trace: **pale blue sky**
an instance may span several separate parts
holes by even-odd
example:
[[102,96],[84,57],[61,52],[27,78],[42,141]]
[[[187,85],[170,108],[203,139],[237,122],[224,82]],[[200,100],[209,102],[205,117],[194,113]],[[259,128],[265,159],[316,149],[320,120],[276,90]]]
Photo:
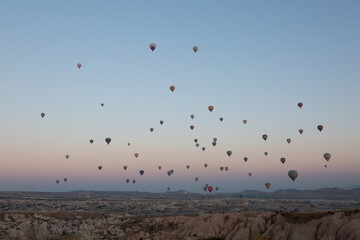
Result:
[[[58,191],[84,189],[164,191],[169,183],[175,189],[181,188],[191,191],[202,191],[201,186],[206,183],[219,186],[223,191],[236,191],[248,188],[264,190],[264,182],[273,182],[273,189],[293,187],[298,188],[315,188],[325,186],[347,186],[360,181],[358,174],[360,168],[359,149],[360,59],[360,3],[356,1],[0,1],[0,108],[0,190],[54,190],[55,179],[66,177],[70,179],[68,183],[55,186]],[[299,176],[294,185],[286,175],[289,169],[298,169]],[[322,154],[329,151],[333,157],[325,170]],[[204,152],[194,146],[194,137],[208,149]],[[127,177],[137,179],[137,184],[129,186],[124,183]],[[177,172],[169,181],[165,171],[172,168]],[[196,175],[205,180],[196,186],[192,180]],[[218,169],[228,164],[231,171],[225,174]],[[315,129],[318,124],[324,124],[324,130],[321,134]],[[210,144],[213,137],[219,138],[216,148]],[[106,147],[104,137],[112,137],[112,143]],[[260,138],[264,132],[270,136],[266,143]],[[145,170],[144,181],[138,175],[140,168]],[[153,53],[148,46],[153,42],[158,45]],[[282,166],[279,160],[283,155],[289,160]],[[156,168],[160,163],[165,169],[160,175]],[[123,164],[130,165],[127,173],[120,168]],[[229,159],[224,152],[233,150],[233,156]],[[212,104],[216,109],[211,113],[206,108]],[[200,47],[197,53],[192,52],[193,45]],[[302,109],[297,108],[298,101],[305,103]],[[100,163],[104,167],[101,173],[96,169]],[[192,172],[185,170],[185,164],[190,164]],[[246,164],[241,160],[246,155],[250,159]],[[290,145],[285,142],[288,137],[294,139]],[[176,89],[172,94],[169,85],[175,85]],[[303,136],[298,134],[299,127],[304,129]],[[91,137],[96,141],[92,146],[88,141]],[[254,172],[251,180],[247,175],[248,171]],[[196,125],[193,132],[188,128],[191,124]],[[264,150],[269,152],[268,158],[263,157]],[[204,161],[209,163],[208,169],[203,168]],[[76,69],[77,62],[82,64],[82,69]],[[47,113],[43,120],[40,116],[41,112]],[[195,120],[190,120],[190,114],[195,114]],[[138,151],[141,158],[132,157]],[[160,127],[159,120],[164,120],[164,125]],[[248,125],[241,124],[246,117]],[[70,153],[69,161],[63,157]],[[126,146],[127,141],[132,143],[130,148]],[[150,134],[149,127],[156,129]],[[218,117],[225,117],[221,123]]]

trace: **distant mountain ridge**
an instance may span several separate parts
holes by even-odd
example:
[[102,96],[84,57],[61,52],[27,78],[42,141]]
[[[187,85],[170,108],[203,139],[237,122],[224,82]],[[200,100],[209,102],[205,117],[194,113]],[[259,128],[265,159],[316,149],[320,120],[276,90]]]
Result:
[[241,192],[229,193],[217,193],[213,191],[212,193],[206,192],[206,194],[185,192],[184,190],[174,191],[169,191],[162,193],[157,193],[133,191],[86,191],[82,190],[67,192],[14,192],[8,191],[4,192],[0,192],[0,198],[4,199],[9,198],[72,198],[76,199],[81,198],[105,198],[109,197],[128,198],[166,198],[200,199],[206,195],[206,198],[251,198],[274,199],[308,199],[351,200],[360,200],[360,188],[356,188],[349,190],[336,187],[332,188],[323,188],[316,190],[306,190],[286,189],[282,189],[271,192],[266,192],[254,190],[245,190]]

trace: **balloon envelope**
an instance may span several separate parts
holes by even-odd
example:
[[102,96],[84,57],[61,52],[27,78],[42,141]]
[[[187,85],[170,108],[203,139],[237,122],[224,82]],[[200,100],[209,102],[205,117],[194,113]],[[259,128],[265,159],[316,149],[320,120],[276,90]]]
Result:
[[326,153],[322,156],[324,157],[326,161],[329,161],[331,157],[331,154],[330,153]]
[[299,129],[299,133],[302,134],[303,133],[303,129]]
[[288,172],[288,176],[292,179],[293,183],[298,176],[298,172],[295,170],[291,170]]
[[175,90],[175,86],[170,86],[170,90],[173,92]]
[[82,67],[82,64],[78,63],[77,66],[79,69]]
[[44,118],[45,114],[46,113],[41,113],[41,117]]
[[156,48],[156,44],[155,43],[151,43],[149,46],[152,51],[154,51]]
[[108,145],[111,141],[111,138],[106,138],[105,140]]
[[284,164],[286,160],[286,158],[281,158],[280,161]]
[[263,134],[262,137],[265,141],[267,140],[268,136],[267,134]]
[[304,103],[299,102],[298,105],[299,108],[302,108],[303,104]]
[[209,106],[208,109],[211,113],[212,112],[214,108],[213,106]]
[[198,47],[196,46],[195,47],[194,45],[193,50],[195,53],[198,51]]
[[318,125],[317,128],[320,132],[323,130],[323,125]]
[[232,155],[232,151],[229,150],[226,152],[229,157]]
[[266,188],[269,189],[271,185],[270,183],[265,183]]

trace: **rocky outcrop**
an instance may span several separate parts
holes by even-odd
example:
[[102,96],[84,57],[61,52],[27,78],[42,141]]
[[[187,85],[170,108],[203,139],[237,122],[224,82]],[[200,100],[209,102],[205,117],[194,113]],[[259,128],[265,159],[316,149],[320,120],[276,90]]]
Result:
[[310,240],[355,240],[360,239],[360,210],[355,210],[348,211],[299,213],[289,212],[244,212],[206,213],[195,216],[139,216],[129,217],[122,215],[79,212],[12,212],[0,213],[0,239],[64,239],[71,240],[94,239],[120,239],[137,240],[141,239],[170,240],[197,239],[201,240],[212,239],[235,240]]

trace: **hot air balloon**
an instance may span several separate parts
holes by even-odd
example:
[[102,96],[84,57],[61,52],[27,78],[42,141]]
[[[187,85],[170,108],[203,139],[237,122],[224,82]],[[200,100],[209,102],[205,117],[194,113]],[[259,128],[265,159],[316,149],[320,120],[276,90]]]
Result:
[[298,105],[299,108],[302,108],[303,104],[304,103],[299,102]]
[[141,176],[144,174],[144,170],[140,170],[139,172]]
[[171,171],[167,171],[168,176],[172,175],[171,174]]
[[136,180],[132,180],[132,183],[135,184],[136,182]]
[[133,155],[137,158],[139,155],[140,154],[136,153]]
[[248,174],[250,178],[252,175],[252,173],[250,172]]
[[299,133],[302,134],[303,133],[303,129],[299,129]]
[[327,163],[330,159],[331,158],[331,154],[330,153],[326,153],[322,156],[326,159]]
[[206,193],[207,188],[205,185],[203,188]]
[[221,116],[219,120],[222,122],[223,120],[223,118]]
[[188,165],[185,167],[188,169],[191,167]]
[[194,114],[190,115],[191,119],[194,119],[194,115],[192,115]]
[[100,166],[99,164],[98,169],[101,170],[102,168],[101,164]]
[[60,181],[58,180],[56,180],[57,185]]
[[170,90],[173,92],[175,90],[175,86],[171,85],[173,86],[170,86]]
[[214,142],[217,142],[217,138],[215,136],[213,139]]
[[194,129],[194,125],[191,125],[190,128],[192,131]]
[[154,129],[152,128],[150,128],[150,132],[153,132]]
[[325,168],[327,168],[327,165],[324,165]]
[[243,123],[246,124],[247,122],[246,118],[245,120],[244,118]]
[[322,125],[318,125],[317,128],[320,132],[323,130],[323,126]]
[[290,145],[291,139],[290,138],[286,138],[288,139],[286,140]]
[[229,150],[226,152],[229,157],[232,155],[232,151]]
[[281,158],[280,161],[284,164],[286,160],[286,158]]
[[227,172],[229,169],[229,167],[226,166],[225,169]]
[[269,189],[271,185],[270,183],[265,183],[266,188]]
[[65,159],[69,159],[69,155],[64,156],[67,158]]
[[196,147],[199,147],[199,143],[196,143]]
[[202,147],[202,149],[204,152],[206,148],[204,147]]
[[198,141],[198,139],[194,139],[194,142],[197,143]]
[[247,162],[248,158],[246,157],[244,157],[244,161]]
[[90,140],[91,145],[94,141],[93,139],[90,139]]
[[215,188],[217,192],[219,189],[219,187],[218,187]]
[[224,169],[223,165],[222,167],[221,165],[220,170],[223,171]]
[[104,103],[101,103],[102,108],[104,105]]
[[160,122],[160,123],[162,126],[164,122],[163,121],[162,119]]
[[126,179],[126,183],[129,183],[130,179]]
[[268,136],[267,134],[263,134],[262,137],[265,141],[267,140]]
[[124,164],[123,169],[126,171],[128,167],[125,165]]
[[208,164],[207,165],[205,162],[204,167],[207,168]]
[[105,139],[105,140],[108,145],[111,141],[111,137],[110,139],[109,137]]
[[130,146],[130,142],[128,142],[127,145]]
[[68,179],[66,178],[62,179],[65,181],[63,182],[67,182]]
[[158,169],[161,170],[163,168],[160,166],[158,166]]
[[213,106],[209,106],[208,109],[211,113],[212,112],[214,108]]
[[213,188],[212,186],[208,186],[207,188],[210,193],[212,192]]
[[195,177],[195,181],[198,181],[200,179],[197,177]]
[[294,182],[298,175],[298,172],[295,170],[290,170],[288,173],[288,175],[292,180]]
[[214,142],[216,141],[212,142],[212,144],[215,148],[216,145],[216,142]]
[[82,64],[78,63],[77,66],[79,69],[82,67]]
[[196,46],[194,46],[193,49],[194,52],[196,53],[198,49],[198,47]]
[[155,43],[151,43],[149,46],[152,51],[154,51],[156,48],[156,44]]
[[44,118],[45,114],[46,113],[41,113],[41,117]]
[[267,156],[268,154],[268,152],[264,152],[264,155]]
[[167,190],[170,191],[170,187],[167,187]]

